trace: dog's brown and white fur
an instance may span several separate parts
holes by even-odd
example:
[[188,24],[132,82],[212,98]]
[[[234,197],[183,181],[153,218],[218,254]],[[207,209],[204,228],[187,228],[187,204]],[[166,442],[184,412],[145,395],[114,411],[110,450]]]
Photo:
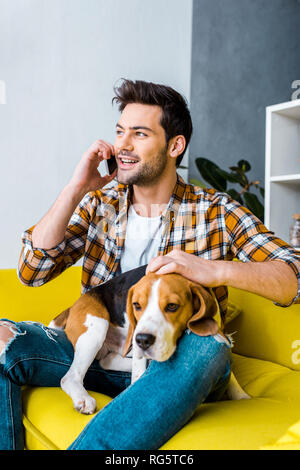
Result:
[[[83,385],[84,377],[93,360],[98,359],[102,368],[107,369],[132,372],[132,383],[137,380],[146,369],[147,359],[158,361],[166,361],[171,357],[176,348],[177,341],[186,328],[202,336],[215,335],[218,340],[228,342],[223,330],[217,302],[211,291],[177,274],[158,275],[154,273],[149,273],[143,277],[128,290],[126,309],[123,313],[125,322],[122,326],[114,323],[111,319],[107,308],[100,295],[92,295],[93,289],[79,298],[72,307],[55,318],[48,326],[54,328],[64,328],[67,336],[74,346],[74,357],[71,367],[61,381],[62,388],[72,399],[75,408],[82,413],[91,414],[96,411],[96,401],[88,394]],[[232,399],[250,398],[241,388],[232,373],[226,396]],[[132,353],[129,352],[132,344]]]

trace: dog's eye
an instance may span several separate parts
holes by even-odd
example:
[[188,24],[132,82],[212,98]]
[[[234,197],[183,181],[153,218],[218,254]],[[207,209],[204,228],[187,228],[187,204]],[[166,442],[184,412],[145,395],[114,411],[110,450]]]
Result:
[[141,310],[141,307],[139,303],[138,302],[134,302],[133,305],[136,311],[137,310]]
[[178,304],[172,303],[168,303],[165,309],[168,312],[174,312],[178,310],[179,306]]

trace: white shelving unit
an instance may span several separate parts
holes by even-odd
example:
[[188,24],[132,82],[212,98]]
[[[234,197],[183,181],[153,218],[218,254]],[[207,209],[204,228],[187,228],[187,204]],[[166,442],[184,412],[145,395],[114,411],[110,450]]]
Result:
[[289,242],[289,229],[292,223],[292,217],[294,213],[300,213],[300,99],[280,104],[266,107],[266,138],[265,181],[265,225],[283,240]]

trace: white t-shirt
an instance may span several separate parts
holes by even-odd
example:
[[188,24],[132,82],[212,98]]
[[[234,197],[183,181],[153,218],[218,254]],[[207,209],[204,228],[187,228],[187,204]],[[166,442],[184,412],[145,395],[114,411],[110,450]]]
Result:
[[160,216],[154,217],[143,217],[137,214],[132,205],[128,209],[128,217],[126,230],[125,241],[118,271],[119,274],[149,263],[151,258],[157,256],[157,254],[160,244],[162,232],[162,221]]

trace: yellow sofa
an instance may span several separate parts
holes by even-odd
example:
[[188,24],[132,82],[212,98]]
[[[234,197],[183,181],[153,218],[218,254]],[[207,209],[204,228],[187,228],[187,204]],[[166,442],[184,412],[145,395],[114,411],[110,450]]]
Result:
[[[228,325],[228,332],[234,333],[233,368],[238,380],[252,399],[237,401],[222,401],[200,405],[191,421],[162,447],[163,450],[230,449],[300,449],[300,305],[296,304],[288,308],[281,308],[262,298],[240,290],[230,289],[229,294],[230,301],[241,309],[241,313]],[[71,399],[58,388],[33,388],[25,387],[23,391],[23,402],[26,448],[31,450],[52,449],[66,449],[77,436],[92,417],[79,414],[73,409]],[[80,282],[81,268],[75,267],[69,269],[58,278],[39,288],[31,288],[23,286],[18,279],[15,270],[0,270],[0,289],[1,307],[0,318],[37,321],[48,324],[53,317],[74,302],[80,294]],[[102,408],[112,399],[102,394],[90,392],[97,399],[98,409]]]

